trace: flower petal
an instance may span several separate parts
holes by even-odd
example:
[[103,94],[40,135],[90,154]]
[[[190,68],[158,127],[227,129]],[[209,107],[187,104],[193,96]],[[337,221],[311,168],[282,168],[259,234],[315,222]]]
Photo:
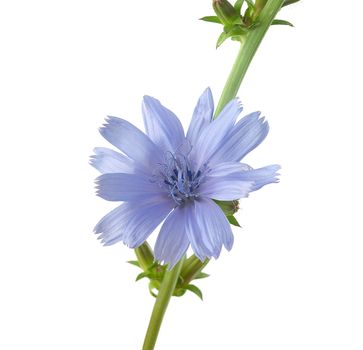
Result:
[[228,135],[220,145],[210,160],[210,164],[217,164],[221,162],[239,161],[247,154],[260,144],[264,140],[268,133],[269,129],[268,123],[263,118],[259,118],[261,112],[255,112],[246,116],[240,120],[238,122],[232,129]]
[[155,98],[148,96],[144,96],[142,108],[143,116],[146,132],[150,139],[164,151],[174,152],[183,142],[185,138],[183,128],[180,121],[175,114],[166,108]]
[[241,173],[233,173],[228,175],[222,176],[208,176],[202,184],[200,185],[198,194],[202,196],[218,200],[227,201],[231,200],[235,200],[247,197],[252,190],[254,185],[254,181],[245,180],[241,178]]
[[248,170],[251,170],[252,168],[246,164],[235,162],[223,162],[225,163],[220,163],[214,166],[213,167],[208,173],[208,178],[210,177],[214,177],[227,176],[236,173],[241,173]]
[[90,162],[92,166],[102,173],[135,173],[135,162],[129,158],[120,153],[107,148],[98,147],[93,150],[95,154],[91,156]]
[[99,176],[96,180],[97,195],[106,200],[113,201],[128,201],[141,200],[149,198],[154,198],[166,196],[166,191],[165,194],[156,182],[152,182],[149,178],[141,174],[110,173]]
[[199,99],[196,106],[188,129],[187,136],[186,136],[192,145],[196,144],[198,139],[202,132],[212,121],[214,110],[214,105],[212,93],[209,87],[203,93]]
[[259,189],[267,184],[280,182],[277,176],[280,175],[276,172],[281,168],[279,165],[271,165],[258,169],[254,169],[250,168],[249,170],[245,171],[240,174],[240,178],[244,181],[253,181],[253,186],[251,191],[255,191]]
[[186,233],[185,215],[186,209],[185,207],[178,207],[173,211],[171,212],[165,221],[162,226],[155,245],[155,257],[157,261],[163,261],[167,264],[169,264],[169,269],[171,269],[182,257],[186,252],[189,246],[189,241],[188,237]]
[[123,203],[118,207],[102,218],[95,228],[95,233],[102,233],[99,237],[105,245],[111,245],[120,241],[123,241],[128,247],[135,248],[142,244],[147,238],[164,219],[172,209],[175,204],[169,199],[164,199],[157,202],[153,201]]
[[162,160],[162,152],[144,133],[127,121],[116,117],[109,117],[106,119],[107,123],[100,129],[100,132],[104,138],[136,162],[141,166],[148,168],[153,167],[156,163],[160,163]]
[[209,161],[210,157],[226,142],[225,138],[230,132],[238,116],[242,110],[242,107],[238,99],[234,99],[225,106],[218,118],[208,125],[201,134],[194,148],[192,149],[191,156],[194,159],[196,168],[198,168]]
[[203,261],[207,258],[213,257],[218,258],[223,244],[229,251],[232,247],[233,243],[233,236],[230,225],[226,217],[220,208],[211,200],[206,198],[202,198],[193,202],[193,205],[186,207],[186,214],[187,234],[191,243],[192,248],[196,256]]

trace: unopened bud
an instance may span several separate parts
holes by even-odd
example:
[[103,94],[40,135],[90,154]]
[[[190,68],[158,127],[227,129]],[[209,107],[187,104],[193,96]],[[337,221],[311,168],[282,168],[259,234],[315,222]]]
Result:
[[237,19],[238,21],[238,19],[240,15],[239,14],[233,6],[226,0],[213,0],[213,7],[216,14],[220,20],[224,25],[229,25],[234,24]]

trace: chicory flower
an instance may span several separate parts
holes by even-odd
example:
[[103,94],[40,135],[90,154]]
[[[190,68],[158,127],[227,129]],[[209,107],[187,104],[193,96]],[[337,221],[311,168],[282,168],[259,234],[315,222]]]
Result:
[[122,153],[106,148],[95,148],[95,153],[91,158],[91,164],[103,174],[97,178],[97,194],[102,198],[109,201],[119,201],[123,203],[100,220],[94,230],[105,245],[111,245],[120,241],[132,248],[140,246],[163,221],[155,246],[155,258],[168,264],[170,268],[176,264],[190,246],[197,257],[201,260],[213,257],[218,259],[223,245],[229,251],[233,246],[233,234],[226,216],[214,200],[225,201],[238,200],[267,184],[277,182],[278,164],[256,169],[240,162],[245,156],[262,142],[268,133],[268,124],[256,111],[236,121],[242,110],[242,106],[237,98],[229,102],[215,120],[213,119],[214,105],[211,92],[208,88],[200,98],[195,109],[186,135],[178,118],[157,100],[148,96],[144,96],[142,110],[146,134],[125,120],[114,117],[108,117],[107,122],[100,130],[103,137]]

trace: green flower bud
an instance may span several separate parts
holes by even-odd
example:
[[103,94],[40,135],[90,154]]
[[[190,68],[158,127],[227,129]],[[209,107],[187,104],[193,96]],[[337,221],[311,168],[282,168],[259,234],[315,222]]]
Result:
[[240,15],[232,5],[226,0],[213,0],[213,7],[216,14],[220,20],[224,25],[230,25],[235,23],[240,19]]
[[154,256],[151,248],[149,244],[145,241],[142,245],[135,249],[135,253],[137,257],[140,267],[145,271],[147,271],[149,267],[153,264],[154,260]]
[[239,209],[239,203],[237,200],[229,201],[224,201],[214,200],[216,204],[220,207],[225,214],[227,216],[235,214]]

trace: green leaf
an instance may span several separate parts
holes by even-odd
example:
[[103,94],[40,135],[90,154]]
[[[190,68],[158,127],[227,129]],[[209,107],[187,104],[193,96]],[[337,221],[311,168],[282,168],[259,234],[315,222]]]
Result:
[[134,260],[130,261],[127,261],[127,263],[128,263],[135,266],[140,267],[140,265],[138,261],[132,261]]
[[142,279],[142,278],[149,277],[150,273],[148,272],[143,272],[141,273],[136,277],[136,281],[138,281]]
[[236,218],[232,215],[228,215],[226,216],[230,224],[235,225],[233,226],[241,227]]
[[276,19],[272,21],[271,25],[287,25],[289,26],[294,27],[293,24],[287,21],[283,20]]
[[217,16],[207,16],[200,18],[200,20],[213,23],[222,24],[222,22],[220,20]]
[[223,31],[217,40],[216,48],[218,48],[222,45],[224,41],[228,39],[228,37],[226,33],[224,32]]
[[203,296],[201,290],[197,287],[195,285],[189,284],[190,285],[186,286],[186,289],[197,295],[201,300],[203,300]]
[[209,274],[202,272],[200,272],[197,274],[198,275],[193,278],[196,279],[201,279],[206,278],[210,276]]
[[235,4],[234,3],[234,7],[238,13],[241,13],[241,9],[243,5],[244,1],[245,0],[237,0]]
[[301,0],[285,0],[282,6],[282,7],[290,5],[299,1]]

